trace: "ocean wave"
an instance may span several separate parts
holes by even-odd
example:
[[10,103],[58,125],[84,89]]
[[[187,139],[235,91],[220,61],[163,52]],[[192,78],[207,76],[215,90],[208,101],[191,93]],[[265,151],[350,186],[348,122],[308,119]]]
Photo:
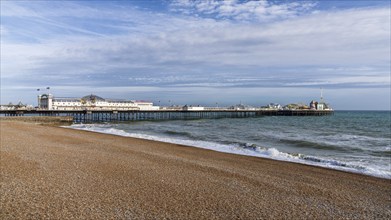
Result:
[[322,142],[314,140],[313,141],[307,140],[286,139],[281,139],[280,142],[287,144],[294,145],[295,147],[302,148],[318,149],[321,150],[337,151],[341,152],[362,151],[362,149],[358,148],[351,149],[353,148],[349,147],[351,148],[345,148],[334,144]]
[[388,157],[391,161],[391,150],[380,150],[378,151],[374,151],[370,152],[370,155],[374,156],[383,157]]
[[172,136],[179,136],[191,138],[195,138],[192,134],[188,132],[180,131],[167,130],[162,133]]
[[313,162],[318,163],[325,165],[329,165],[339,167],[351,168],[359,170],[365,170],[365,167],[351,164],[344,162],[312,156],[296,153],[286,153],[278,151],[276,148],[269,148],[257,146],[256,144],[246,143],[242,143],[238,145],[245,149],[252,150],[261,154],[270,156],[274,158],[276,157],[284,159],[288,159],[291,161],[296,162],[293,160],[301,160]]
[[348,163],[335,160],[327,159],[323,159],[318,157],[302,155],[299,155],[299,159],[300,157],[301,159],[313,162],[320,163],[333,166],[348,168],[355,169],[361,171],[365,171],[366,169],[367,168],[363,166],[350,164]]
[[356,153],[376,151],[383,150],[378,147],[386,143],[390,143],[391,139],[386,137],[374,137],[361,135],[343,134],[331,134],[324,135],[324,133],[320,134],[315,133],[309,133],[308,135],[302,136],[300,132],[280,132],[270,131],[268,132],[264,132],[261,134],[262,138],[257,138],[263,140],[272,139],[274,143],[277,142],[298,148],[303,148],[319,150],[324,150],[336,152],[347,153]]

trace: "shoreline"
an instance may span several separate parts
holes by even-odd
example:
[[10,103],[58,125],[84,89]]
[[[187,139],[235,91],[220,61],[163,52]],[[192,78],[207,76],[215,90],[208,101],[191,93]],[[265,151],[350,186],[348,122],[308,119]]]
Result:
[[174,144],[94,132],[22,122],[1,121],[1,199],[2,219],[23,218],[71,218],[161,218],[186,219],[261,218],[386,218],[391,218],[390,202],[391,186],[390,180],[371,176],[309,165],[256,157],[251,157]]
[[153,143],[161,143],[180,146],[182,147],[186,147],[208,151],[215,152],[232,155],[236,155],[242,157],[248,157],[259,158],[263,160],[268,160],[280,162],[285,163],[289,163],[312,167],[339,172],[345,173],[348,174],[352,174],[366,176],[380,179],[390,181],[391,184],[391,178],[387,178],[385,177],[366,174],[347,170],[332,168],[327,167],[318,165],[309,164],[302,162],[298,162],[279,159],[276,159],[265,157],[250,155],[240,154],[234,153],[215,150],[196,146],[177,143],[165,141],[156,140],[143,138],[130,136],[125,136],[117,134],[112,134],[90,130],[78,129],[59,126],[62,128],[82,131],[87,132],[114,136],[127,138],[134,139],[142,141],[147,141]]
[[[304,165],[339,171],[374,177],[382,179],[391,180],[391,176],[388,176],[360,171],[350,167],[346,163],[344,166],[340,166],[329,164],[327,163],[344,163],[345,162],[334,161],[330,161],[326,163],[318,163],[311,161],[300,160],[299,158],[295,158],[295,156],[289,155],[293,158],[282,158],[269,156],[265,156],[261,154],[258,155],[251,151],[250,150],[242,152],[234,152],[230,150],[218,149],[202,146],[200,145],[205,145],[205,143],[214,144],[219,144],[214,142],[206,142],[198,145],[190,143],[186,143],[187,140],[176,141],[164,140],[156,136],[144,137],[135,136],[128,133],[124,134],[113,133],[109,133],[102,131],[91,130],[82,128],[77,128],[69,126],[62,126],[60,127],[71,129],[91,132],[95,133],[112,135],[122,137],[135,138],[135,139],[152,141],[178,145],[212,151],[217,152],[243,156],[249,157],[253,157],[265,159],[291,163]],[[331,159],[316,158],[318,159],[327,161]],[[278,153],[289,154],[284,152],[279,151],[276,149]]]

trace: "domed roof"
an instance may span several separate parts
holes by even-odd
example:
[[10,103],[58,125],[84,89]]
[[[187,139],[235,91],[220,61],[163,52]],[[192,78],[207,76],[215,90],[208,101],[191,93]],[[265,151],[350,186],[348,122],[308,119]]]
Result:
[[93,94],[90,95],[88,95],[81,98],[84,100],[89,100],[93,101],[91,100],[95,101],[99,101],[97,100],[102,101],[106,100],[105,99],[101,97],[97,96]]

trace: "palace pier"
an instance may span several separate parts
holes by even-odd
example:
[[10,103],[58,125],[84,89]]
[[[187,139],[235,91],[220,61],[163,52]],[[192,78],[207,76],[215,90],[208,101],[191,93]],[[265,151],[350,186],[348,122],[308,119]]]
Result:
[[318,102],[312,101],[309,106],[304,105],[292,104],[282,107],[281,105],[272,103],[267,106],[256,108],[248,105],[240,104],[229,107],[208,107],[187,105],[181,106],[155,106],[151,101],[142,101],[119,99],[111,99],[105,98],[92,94],[84,96],[80,98],[56,97],[49,93],[38,96],[38,106],[34,108],[26,106],[21,103],[14,105],[2,105],[0,109],[0,115],[5,116],[67,116],[72,117],[74,122],[98,122],[121,121],[161,120],[174,120],[231,118],[240,118],[270,116],[319,116],[332,115],[333,111],[324,101]]
[[42,110],[34,109],[32,110],[0,110],[0,114],[4,116],[72,116],[74,122],[89,122],[130,121],[155,120],[177,120],[200,119],[236,118],[271,116],[322,116],[331,115],[335,112],[331,110],[235,110],[229,109],[188,111],[190,110],[109,110]]

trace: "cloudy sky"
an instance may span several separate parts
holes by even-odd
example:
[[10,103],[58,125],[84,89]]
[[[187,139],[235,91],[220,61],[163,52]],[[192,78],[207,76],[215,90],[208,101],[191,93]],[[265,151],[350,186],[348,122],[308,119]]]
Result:
[[103,1],[7,1],[1,0],[1,104],[22,101],[36,106],[37,88],[44,92],[47,86],[56,97],[80,97],[92,93],[103,97],[145,100],[169,104],[233,105],[240,102],[256,106],[264,105],[274,101],[283,104],[295,102],[307,103],[313,99],[319,99],[322,87],[325,100],[335,109],[390,109],[390,1],[367,1],[265,1],[167,0]]

